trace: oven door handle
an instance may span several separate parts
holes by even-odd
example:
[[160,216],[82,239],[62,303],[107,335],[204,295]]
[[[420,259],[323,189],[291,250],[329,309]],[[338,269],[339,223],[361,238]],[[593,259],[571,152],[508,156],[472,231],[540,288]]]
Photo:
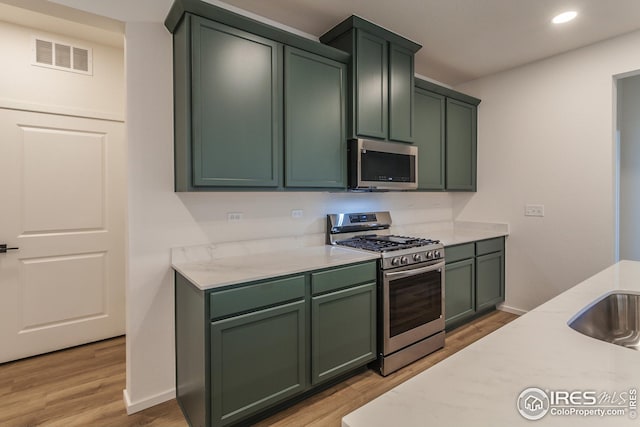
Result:
[[385,272],[383,276],[390,278],[397,278],[410,277],[415,275],[424,273],[432,271],[440,271],[444,267],[444,263],[439,263],[434,265],[433,265],[416,269],[411,269],[403,271],[397,272]]

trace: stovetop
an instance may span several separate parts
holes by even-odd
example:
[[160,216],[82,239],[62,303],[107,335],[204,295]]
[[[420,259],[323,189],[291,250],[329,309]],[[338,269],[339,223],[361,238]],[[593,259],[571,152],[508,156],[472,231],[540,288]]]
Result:
[[368,212],[364,213],[344,213],[327,215],[327,243],[365,251],[379,253],[382,259],[380,265],[382,269],[401,267],[426,263],[444,262],[444,246],[438,240],[394,235],[390,235],[391,219],[389,212]]
[[361,235],[352,237],[348,239],[335,241],[339,245],[376,252],[386,252],[414,248],[419,248],[424,246],[435,245],[441,243],[437,240],[391,235],[384,235],[371,234],[367,235]]

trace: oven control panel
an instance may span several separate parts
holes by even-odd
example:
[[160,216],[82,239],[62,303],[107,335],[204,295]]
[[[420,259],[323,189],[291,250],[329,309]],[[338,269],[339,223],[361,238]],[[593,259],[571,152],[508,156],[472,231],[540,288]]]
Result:
[[[422,263],[433,263],[444,260],[444,249],[440,247],[436,249],[431,249],[417,250],[414,248],[409,251],[397,251],[390,254],[384,254],[382,261],[382,268],[385,269],[400,267],[405,266]],[[407,253],[399,253],[401,252],[409,252]]]

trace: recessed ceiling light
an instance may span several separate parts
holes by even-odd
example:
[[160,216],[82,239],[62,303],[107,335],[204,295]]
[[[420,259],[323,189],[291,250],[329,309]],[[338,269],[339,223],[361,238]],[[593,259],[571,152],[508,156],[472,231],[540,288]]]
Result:
[[572,20],[577,16],[577,12],[575,11],[568,11],[560,14],[556,16],[551,21],[555,24],[559,24],[568,22]]

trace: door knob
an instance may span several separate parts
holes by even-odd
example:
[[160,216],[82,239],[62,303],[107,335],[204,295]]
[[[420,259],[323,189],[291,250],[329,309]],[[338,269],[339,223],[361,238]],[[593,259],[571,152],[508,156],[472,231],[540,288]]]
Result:
[[0,253],[5,253],[10,250],[17,250],[20,248],[16,247],[7,247],[7,244],[0,244]]

